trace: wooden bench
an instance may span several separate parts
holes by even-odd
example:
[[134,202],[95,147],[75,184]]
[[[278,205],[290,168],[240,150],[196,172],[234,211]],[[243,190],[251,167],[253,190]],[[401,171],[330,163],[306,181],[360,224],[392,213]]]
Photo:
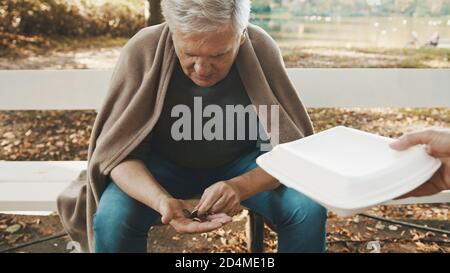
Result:
[[[303,101],[307,107],[450,107],[450,70],[431,69],[427,70],[417,69],[288,69],[289,74]],[[101,103],[107,89],[112,70],[6,70],[0,72],[0,110],[88,110],[97,109]],[[56,196],[70,183],[77,178],[87,165],[87,161],[0,161],[0,211],[56,211]],[[250,213],[248,224],[249,247],[251,252],[263,252],[263,219],[255,213]],[[450,202],[450,190],[430,197],[414,198],[393,201],[389,204],[405,204]]]

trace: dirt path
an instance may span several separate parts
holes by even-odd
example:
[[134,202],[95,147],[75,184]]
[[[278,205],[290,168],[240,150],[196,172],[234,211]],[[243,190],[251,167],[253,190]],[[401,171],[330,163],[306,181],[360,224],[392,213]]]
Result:
[[81,49],[69,52],[51,52],[45,55],[34,55],[24,58],[18,58],[13,60],[8,58],[0,58],[0,69],[106,69],[114,66],[119,56],[120,51],[120,47],[109,47],[111,48]]
[[[287,67],[318,68],[450,68],[450,50],[438,49],[368,49],[344,48],[300,47],[289,45],[281,46],[285,62]],[[87,47],[83,44],[81,47],[73,46],[75,48],[60,50],[48,50],[45,54],[28,53],[26,57],[12,58],[0,57],[0,69],[105,69],[114,67],[119,55],[121,46],[116,45],[112,46],[107,45]]]

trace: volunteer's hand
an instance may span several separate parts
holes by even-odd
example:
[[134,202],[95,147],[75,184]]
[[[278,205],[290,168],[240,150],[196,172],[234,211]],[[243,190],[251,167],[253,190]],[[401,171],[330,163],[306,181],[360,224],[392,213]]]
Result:
[[198,210],[199,215],[203,215],[206,213],[225,213],[230,216],[232,216],[239,212],[241,199],[239,189],[234,185],[225,181],[221,181],[212,185],[205,190],[200,200],[195,209],[199,209]]
[[223,213],[219,214],[213,214],[208,216],[208,221],[204,222],[198,222],[188,218],[184,215],[183,210],[184,209],[191,211],[193,210],[193,205],[188,202],[184,200],[169,198],[162,201],[161,202],[159,211],[162,216],[161,220],[163,224],[169,224],[179,233],[199,233],[208,232],[216,229],[221,227],[222,225],[231,221],[231,217]]
[[426,145],[426,151],[432,156],[439,159],[442,163],[442,165],[439,170],[435,173],[429,181],[407,194],[401,197],[402,198],[408,197],[432,195],[442,191],[450,189],[450,129],[429,129],[424,131],[406,134],[390,145],[392,149],[400,150],[404,150],[415,145],[422,144]]

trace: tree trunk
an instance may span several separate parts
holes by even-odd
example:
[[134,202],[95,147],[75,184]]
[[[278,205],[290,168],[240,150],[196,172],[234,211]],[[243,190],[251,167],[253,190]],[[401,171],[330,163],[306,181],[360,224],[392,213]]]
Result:
[[148,0],[149,3],[150,15],[148,19],[147,25],[149,26],[159,24],[163,22],[164,20],[162,13],[161,6],[161,0]]

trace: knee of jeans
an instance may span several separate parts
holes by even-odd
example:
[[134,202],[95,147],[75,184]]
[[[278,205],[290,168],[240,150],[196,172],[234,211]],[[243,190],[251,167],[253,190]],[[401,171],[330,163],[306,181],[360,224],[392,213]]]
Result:
[[311,200],[310,200],[308,208],[308,221],[316,225],[321,225],[325,223],[327,218],[327,211],[324,207],[317,203]]
[[120,211],[109,209],[100,208],[94,215],[93,220],[93,229],[96,236],[109,238],[114,237],[122,237],[128,235],[145,233],[138,230],[132,227],[128,224],[126,215],[121,215]]
[[285,219],[283,219],[282,224],[283,228],[287,228],[293,226],[305,223],[306,222],[310,225],[314,226],[321,225],[326,221],[327,215],[326,209],[312,200],[308,200],[292,206],[291,206],[290,210],[285,215]]
[[100,231],[104,231],[108,230],[108,227],[112,227],[117,225],[116,220],[115,222],[114,216],[108,209],[104,209],[100,206],[97,211],[93,216],[93,230],[97,233]]

